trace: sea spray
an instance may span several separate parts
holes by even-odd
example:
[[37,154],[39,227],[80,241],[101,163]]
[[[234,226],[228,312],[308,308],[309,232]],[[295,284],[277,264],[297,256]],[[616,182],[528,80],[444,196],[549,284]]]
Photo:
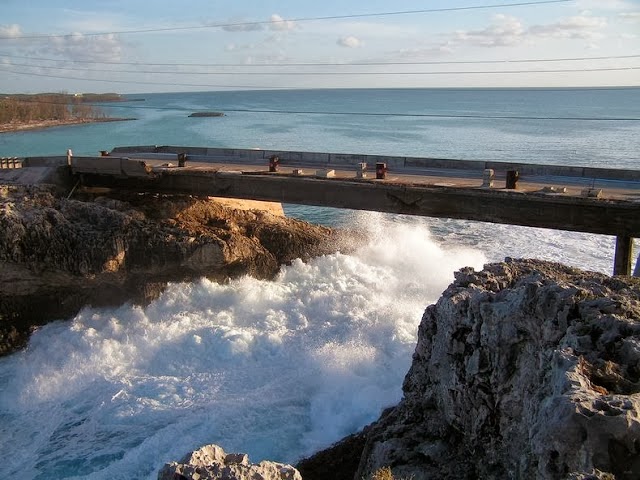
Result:
[[418,324],[425,306],[436,299],[452,278],[452,271],[464,265],[483,266],[484,255],[473,249],[444,247],[434,242],[424,222],[398,222],[388,215],[355,213],[358,225],[368,227],[368,240],[351,256],[339,253],[318,258],[306,263],[298,260],[284,267],[273,282],[244,277],[222,285],[204,279],[190,284],[172,284],[160,298],[144,308],[127,305],[114,309],[85,309],[72,320],[46,325],[34,334],[27,350],[0,360],[0,447],[7,459],[0,467],[2,477],[20,474],[32,478],[153,478],[161,464],[205,443],[219,443],[227,449],[248,452],[254,462],[264,458],[292,462],[335,441],[374,420],[383,408],[399,401],[402,380],[410,364]]
[[[397,400],[415,342],[415,330],[425,306],[434,301],[452,279],[452,271],[464,265],[476,266],[508,256],[544,258],[607,273],[611,271],[614,239],[610,237],[478,223],[399,216],[355,214],[369,226],[371,240],[352,256],[334,255],[283,268],[281,276],[272,283],[243,279],[221,286],[204,281],[171,286],[161,298],[146,308],[88,309],[72,320],[48,325],[35,334],[28,350],[0,360],[0,476],[27,478],[153,478],[160,465],[199,445],[218,440],[229,450],[250,451],[253,461],[265,457],[289,460],[323,446],[375,418],[382,407]],[[339,112],[348,104],[356,111],[531,116],[585,116],[638,117],[638,89],[501,90],[445,89],[371,90],[337,90],[171,93],[145,95],[144,109],[113,105],[111,115],[139,117],[135,123],[110,123],[2,135],[0,156],[63,154],[67,149],[91,155],[114,146],[151,144],[339,152],[527,162],[617,168],[637,168],[640,123],[634,122],[424,118],[276,115],[238,112],[213,125],[189,122],[184,113],[199,109],[265,109],[296,110],[304,106]],[[326,209],[284,206],[310,221],[347,225],[353,213]]]

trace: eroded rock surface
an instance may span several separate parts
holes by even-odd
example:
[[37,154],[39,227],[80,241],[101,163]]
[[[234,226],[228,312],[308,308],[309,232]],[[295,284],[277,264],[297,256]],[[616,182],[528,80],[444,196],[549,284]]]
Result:
[[613,277],[590,273],[547,262],[510,259],[504,263],[488,265],[481,272],[463,268],[437,303],[427,308],[420,325],[418,341],[411,366],[403,384],[404,399],[364,431],[367,438],[354,479],[370,478],[375,469],[389,465],[398,478],[428,479],[547,479],[612,478],[628,480],[640,478],[640,279]]
[[247,455],[234,453],[228,454],[220,447],[216,445],[208,445],[188,454],[178,462],[172,462],[165,465],[158,474],[158,480],[303,480],[299,473],[293,466],[269,461],[263,461],[258,464],[251,464]]
[[73,200],[57,196],[53,187],[39,186],[0,185],[0,355],[8,353],[24,345],[31,329],[53,319],[63,319],[73,315],[84,305],[114,305],[127,301],[143,303],[157,297],[167,281],[187,281],[205,276],[219,281],[246,274],[261,278],[270,278],[278,272],[280,266],[298,258],[307,259],[312,256],[347,248],[347,240],[333,230],[257,210],[246,211],[229,208],[205,198],[129,194],[118,197],[74,196]]

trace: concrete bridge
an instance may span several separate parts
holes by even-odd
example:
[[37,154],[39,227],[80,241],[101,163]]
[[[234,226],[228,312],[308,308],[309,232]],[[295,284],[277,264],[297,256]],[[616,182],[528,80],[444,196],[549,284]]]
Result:
[[[99,157],[35,157],[24,159],[23,166],[68,164],[81,185],[88,187],[105,187],[151,192],[192,194],[377,211],[394,213],[469,220],[614,235],[617,239],[613,272],[617,275],[630,275],[634,238],[640,238],[640,171],[632,170],[515,163],[329,153],[163,146],[116,147]],[[634,274],[640,277],[640,265]]]

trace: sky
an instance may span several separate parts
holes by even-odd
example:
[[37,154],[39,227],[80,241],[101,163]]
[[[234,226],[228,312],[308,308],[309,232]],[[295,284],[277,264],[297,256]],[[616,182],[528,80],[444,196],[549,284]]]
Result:
[[70,92],[111,92],[128,93],[285,88],[552,87],[640,86],[640,0],[447,0],[342,1],[242,0],[155,0],[0,0],[0,93]]

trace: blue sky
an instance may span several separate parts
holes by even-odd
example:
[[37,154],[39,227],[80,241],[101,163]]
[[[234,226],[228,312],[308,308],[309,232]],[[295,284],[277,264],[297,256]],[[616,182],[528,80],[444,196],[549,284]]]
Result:
[[[187,0],[177,1],[105,0],[59,1],[51,0],[0,0],[0,92],[66,91],[71,92],[148,92],[256,88],[422,87],[640,86],[640,0],[579,0],[512,6],[517,0],[383,1],[349,2],[333,0],[315,1],[247,1]],[[499,7],[306,21],[298,19],[308,18],[489,6]],[[176,29],[156,32],[130,33],[126,31]],[[378,65],[353,65],[359,63],[374,63]]]

